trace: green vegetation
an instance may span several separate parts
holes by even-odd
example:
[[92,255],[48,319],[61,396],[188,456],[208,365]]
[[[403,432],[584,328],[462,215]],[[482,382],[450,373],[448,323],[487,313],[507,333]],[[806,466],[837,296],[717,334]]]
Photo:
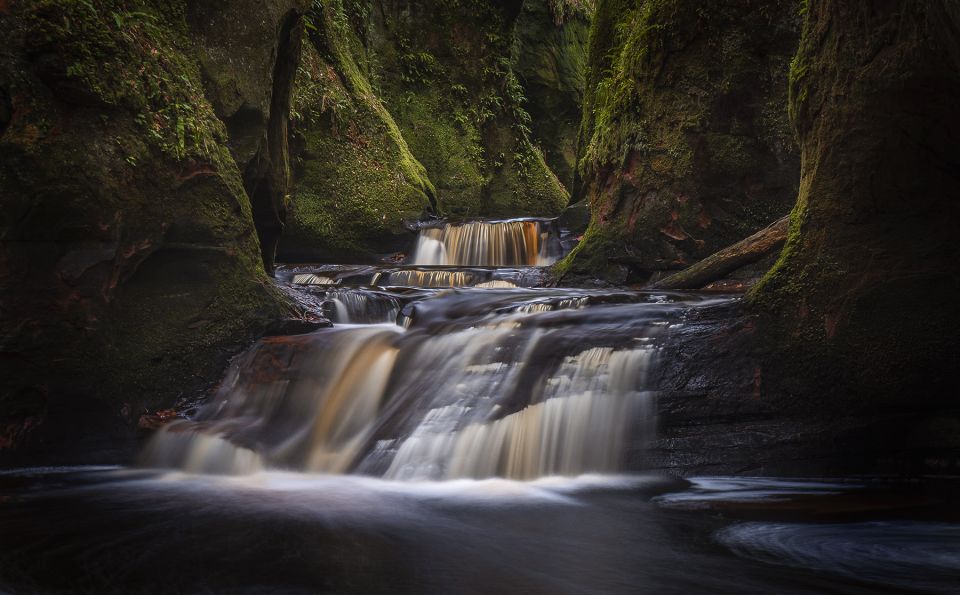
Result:
[[[144,0],[128,1],[112,0],[90,1],[43,0],[34,4],[28,17],[28,35],[43,47],[55,47],[64,61],[63,68],[64,83],[91,100],[113,107],[129,109],[145,137],[164,152],[178,159],[196,158],[219,159],[226,139],[225,131],[205,97],[197,63],[192,59],[182,4]],[[129,161],[135,165],[137,156],[131,155]]]
[[393,119],[373,91],[365,73],[364,51],[358,35],[346,7],[340,0],[316,1],[309,15],[309,43],[305,44],[294,88],[292,126],[302,145],[287,225],[280,247],[280,257],[293,260],[337,259],[344,260],[369,259],[372,252],[390,250],[395,247],[389,238],[403,234],[403,219],[416,219],[435,209],[436,192],[423,167],[413,155]]
[[515,26],[512,62],[513,73],[523,86],[526,95],[524,107],[531,117],[528,136],[541,150],[547,164],[571,194],[576,194],[576,171],[578,140],[584,91],[586,85],[587,47],[592,10],[585,4],[574,2],[552,2],[548,5],[538,2],[524,2]]
[[515,41],[512,17],[502,8],[485,0],[453,0],[437,6],[424,6],[415,11],[404,11],[398,6],[387,7],[383,28],[372,32],[370,49],[371,78],[414,153],[424,165],[437,190],[439,211],[452,216],[495,216],[544,215],[557,214],[568,202],[568,194],[546,163],[542,152],[532,140],[531,121],[524,89],[514,71],[511,60]]
[[[0,369],[0,394],[11,395],[65,394],[104,403],[119,415],[122,408],[134,421],[144,407],[168,406],[183,392],[200,390],[219,375],[230,353],[288,311],[286,304],[265,276],[248,198],[222,122],[206,96],[199,51],[185,1],[119,0],[44,0],[3,8],[0,31],[9,46],[0,56],[0,79],[12,99],[14,116],[0,136],[0,234],[15,272],[3,282],[4,311],[0,324],[7,351],[18,354]],[[58,361],[56,375],[49,375],[49,361]],[[43,401],[35,399],[37,416],[42,416]]]
[[601,0],[591,27],[587,86],[579,142],[579,174],[593,214],[593,224],[610,228],[604,233],[587,233],[586,245],[563,263],[563,270],[586,273],[597,269],[596,259],[604,253],[624,266],[601,268],[606,271],[620,270],[614,276],[645,275],[691,263],[755,232],[784,214],[795,201],[799,161],[788,118],[786,73],[797,42],[798,16],[795,2],[771,0],[746,5],[716,1],[670,0]]
[[[384,7],[384,21],[372,18],[368,5],[360,0],[315,0],[306,21],[309,39],[295,85],[292,122],[299,163],[280,257],[295,260],[354,260],[370,258],[373,253],[401,249],[404,241],[403,221],[432,213],[456,217],[485,216],[556,215],[568,202],[568,192],[546,162],[544,152],[534,140],[534,125],[525,88],[515,70],[520,56],[514,23],[502,8],[485,0],[457,0],[411,12],[391,3]],[[565,64],[564,89],[554,85],[537,96],[536,107],[545,115],[554,107],[544,95],[581,92],[583,66]],[[572,163],[575,153],[574,134],[567,132],[562,144],[548,139],[551,155],[562,155]],[[577,2],[556,5],[567,23],[585,18],[587,8]],[[557,36],[574,25],[556,25],[545,7],[537,16]],[[567,165],[567,184],[572,183],[572,165]],[[556,129],[548,120],[540,130]],[[564,110],[579,112],[579,103]],[[564,42],[576,47],[576,38]]]

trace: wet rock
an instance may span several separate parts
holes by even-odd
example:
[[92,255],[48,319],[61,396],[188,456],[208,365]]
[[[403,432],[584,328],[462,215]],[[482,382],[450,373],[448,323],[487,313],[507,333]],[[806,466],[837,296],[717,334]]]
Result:
[[270,325],[267,330],[266,335],[277,336],[305,334],[323,328],[328,328],[333,326],[330,321],[322,318],[310,319],[287,318],[279,320]]
[[165,409],[141,415],[138,421],[138,428],[142,430],[155,430],[177,419],[181,419],[178,411],[171,409]]

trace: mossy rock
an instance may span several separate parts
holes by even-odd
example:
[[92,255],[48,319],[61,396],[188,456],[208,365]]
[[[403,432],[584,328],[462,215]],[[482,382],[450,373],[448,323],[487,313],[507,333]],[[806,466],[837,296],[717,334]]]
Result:
[[287,223],[280,247],[280,258],[290,261],[370,261],[375,253],[405,249],[411,239],[403,223],[435,212],[435,191],[423,166],[413,155],[393,119],[373,92],[353,53],[358,42],[352,29],[341,20],[343,6],[329,1],[323,9],[312,12],[312,43],[305,44],[295,87],[293,127],[298,150],[294,188],[290,203]]
[[541,149],[534,143],[526,92],[513,67],[517,20],[521,3],[500,4],[483,0],[459,0],[448,3],[396,0],[373,13],[368,59],[371,79],[418,159],[422,162],[437,189],[439,212],[457,217],[490,216],[557,215],[567,203],[570,196],[545,161]]
[[[12,448],[29,446],[65,402],[78,412],[77,428],[84,409],[110,412],[101,422],[134,425],[144,409],[172,406],[180,397],[200,391],[218,378],[229,356],[290,308],[265,275],[248,197],[228,145],[227,131],[205,95],[199,60],[183,2],[50,0],[4,7],[0,27],[8,48],[0,57],[0,85],[9,101],[10,117],[0,132],[0,260],[6,263],[0,284],[4,299],[0,323],[4,354],[0,364],[3,422],[16,429]],[[64,442],[78,437],[66,434],[41,438]]]
[[783,364],[785,376],[800,380],[805,370],[813,370],[847,398],[844,404],[914,411],[956,407],[951,374],[960,352],[960,315],[954,305],[960,286],[960,263],[954,223],[960,215],[960,182],[941,165],[956,159],[960,118],[953,106],[960,91],[960,71],[942,48],[957,47],[960,10],[930,1],[880,7],[865,0],[846,2],[830,0],[808,5],[802,41],[791,70],[790,88],[791,112],[804,157],[799,196],[791,217],[790,234],[779,260],[749,296],[753,310],[760,313],[772,354],[789,353]]
[[769,0],[748,6],[718,1],[666,0],[600,0],[592,26],[588,78],[580,137],[581,194],[591,203],[593,225],[605,228],[587,235],[588,244],[575,257],[565,265],[585,273],[597,268],[592,255],[605,254],[613,261],[627,264],[636,276],[686,266],[757,231],[788,212],[796,197],[799,161],[786,110],[788,66],[798,39],[799,19],[796,2]]
[[592,10],[588,3],[564,0],[554,2],[524,1],[515,26],[515,42],[513,48],[513,70],[526,91],[527,107],[531,117],[531,139],[541,147],[547,165],[572,195],[575,191],[579,131],[586,80],[588,43]]

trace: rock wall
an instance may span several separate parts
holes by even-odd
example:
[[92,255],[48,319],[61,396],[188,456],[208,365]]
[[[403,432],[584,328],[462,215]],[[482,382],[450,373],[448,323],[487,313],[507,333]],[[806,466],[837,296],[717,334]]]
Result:
[[292,94],[300,56],[303,33],[303,14],[309,7],[309,0],[233,0],[215,3],[189,0],[186,19],[198,42],[197,48],[206,97],[228,130],[228,146],[243,175],[244,185],[250,200],[265,267],[272,272],[278,241],[285,228],[288,195],[292,192],[288,132]]
[[583,97],[586,86],[587,50],[592,10],[589,3],[573,0],[535,1],[529,0],[523,3],[515,25],[515,41],[513,49],[513,69],[526,92],[526,108],[531,118],[530,128],[533,141],[542,149],[545,161],[571,195],[575,193],[579,127],[582,114]]
[[293,122],[298,152],[288,226],[281,241],[280,258],[290,261],[369,261],[378,254],[407,250],[413,239],[403,223],[428,216],[471,217],[505,217],[558,215],[568,201],[574,177],[589,9],[575,2],[460,0],[440,3],[434,0],[316,0],[313,4],[309,39],[297,79]]
[[582,243],[557,269],[560,276],[572,273],[598,275],[617,282],[643,280],[658,272],[681,268],[747,236],[787,213],[795,200],[799,161],[786,110],[788,65],[796,47],[799,29],[798,3],[792,1],[768,0],[732,3],[715,0],[599,0],[591,31],[589,72],[580,137],[581,194],[590,202],[591,222]]
[[296,78],[293,123],[296,153],[295,182],[288,223],[281,242],[280,257],[288,261],[370,262],[379,253],[403,250],[411,239],[403,221],[417,219],[436,212],[436,192],[423,166],[413,155],[390,113],[386,110],[369,83],[369,62],[362,36],[364,29],[351,22],[346,6],[339,0],[316,3],[308,16],[310,26],[309,43],[304,44],[302,61]]
[[[74,451],[134,425],[145,408],[167,406],[218,378],[228,357],[289,309],[266,277],[264,263],[271,265],[269,246],[262,255],[256,229],[263,231],[262,203],[283,193],[283,105],[284,84],[276,85],[279,58],[293,45],[302,4],[292,1],[219,3],[216,10],[199,2],[41,0],[27,3],[0,3],[0,33],[6,41],[0,55],[0,456],[20,447],[40,452],[48,441],[71,444]],[[258,192],[263,183],[274,184],[270,193]]]
[[[799,197],[792,214],[790,234],[780,260],[751,295],[753,307],[765,314],[765,326],[774,347],[793,354],[781,374],[789,386],[816,382],[844,392],[852,403],[868,399],[872,408],[896,407],[900,412],[955,407],[953,370],[960,361],[960,311],[955,307],[960,284],[955,223],[960,215],[960,114],[955,107],[960,91],[960,10],[956,3],[928,0],[912,2],[827,0],[808,4],[801,47],[791,67],[790,106],[802,150],[802,174]],[[941,420],[939,430],[917,429],[916,436],[957,436],[956,428]]]
[[960,87],[960,7],[942,1],[825,0],[805,5],[802,41],[790,70],[790,110],[802,151],[802,178],[787,243],[777,263],[750,295],[741,310],[686,320],[680,341],[665,348],[666,371],[659,403],[658,436],[647,461],[651,467],[682,473],[810,474],[822,477],[853,473],[916,477],[955,477],[960,467],[960,417],[953,374],[960,359],[960,313],[956,306],[960,277],[954,222],[960,217],[960,118],[955,107]]
[[376,3],[370,10],[372,25],[369,31],[373,80],[415,156],[423,163],[436,189],[440,211],[451,216],[511,216],[556,214],[568,203],[568,193],[544,161],[543,154],[533,143],[525,90],[511,64],[515,29],[523,1],[459,0],[439,3],[433,0],[394,0]]

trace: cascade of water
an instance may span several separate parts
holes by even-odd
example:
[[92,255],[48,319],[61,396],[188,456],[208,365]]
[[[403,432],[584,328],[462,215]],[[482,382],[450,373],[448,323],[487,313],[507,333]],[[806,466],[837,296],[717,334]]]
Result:
[[145,452],[145,460],[152,465],[183,468],[188,471],[242,473],[267,465],[337,473],[345,472],[356,457],[376,419],[397,352],[392,340],[401,332],[398,328],[373,327],[338,329],[312,335],[262,340],[234,365],[212,402],[202,410],[194,421],[173,422],[158,433]]
[[548,222],[537,220],[513,220],[494,222],[472,222],[460,224],[445,224],[441,227],[424,228],[420,232],[412,264],[421,265],[504,266],[546,266],[554,263],[560,255],[561,248],[553,226]]
[[429,287],[435,288],[472,286],[482,279],[477,273],[470,271],[459,271],[437,270],[430,271],[410,270],[402,270],[375,274],[372,285],[391,286]]
[[[445,405],[431,410],[411,435],[402,442],[385,475],[394,479],[481,478],[498,476],[525,479],[557,474],[574,475],[586,472],[606,472],[619,470],[628,430],[639,413],[650,414],[651,393],[638,390],[652,358],[653,349],[618,351],[608,348],[594,348],[568,358],[541,383],[541,391],[533,395],[532,403],[519,411],[491,421],[483,419],[463,425],[464,414],[477,406],[466,398],[459,406]],[[500,371],[498,367],[472,370],[478,372]]]
[[303,335],[263,339],[236,361],[214,397],[193,420],[174,422],[158,432],[144,453],[145,463],[199,473],[248,473],[267,468],[374,475],[399,480],[505,477],[519,479],[623,470],[626,452],[633,452],[653,434],[657,355],[665,332],[690,306],[667,295],[628,291],[520,288],[538,283],[540,269],[528,266],[554,259],[555,221],[518,220],[450,225],[422,230],[416,258],[434,264],[462,264],[460,269],[371,265],[327,265],[282,269],[285,286],[303,307],[321,310],[339,326]]
[[[213,401],[194,420],[174,423],[160,431],[144,455],[148,464],[208,473],[245,473],[269,466],[332,473],[356,472],[403,480],[502,477],[526,479],[555,474],[569,475],[622,470],[624,453],[653,433],[653,387],[648,377],[657,360],[655,342],[665,328],[663,319],[648,313],[670,308],[658,303],[632,304],[638,313],[647,312],[648,320],[633,313],[630,324],[611,332],[570,333],[570,329],[596,321],[603,330],[609,314],[589,313],[585,295],[560,299],[581,305],[581,309],[540,311],[541,294],[530,289],[441,293],[425,300],[450,305],[473,323],[436,324],[449,316],[442,307],[419,323],[414,315],[409,330],[398,326],[340,327],[302,336],[264,339],[235,364]],[[505,313],[492,312],[514,292],[528,303],[513,304]],[[474,315],[456,303],[473,305]],[[596,346],[582,344],[587,336]]]
[[396,297],[382,293],[362,289],[347,288],[326,291],[323,295],[329,307],[324,309],[331,321],[339,323],[355,323],[364,324],[395,323],[401,308],[400,302]]

